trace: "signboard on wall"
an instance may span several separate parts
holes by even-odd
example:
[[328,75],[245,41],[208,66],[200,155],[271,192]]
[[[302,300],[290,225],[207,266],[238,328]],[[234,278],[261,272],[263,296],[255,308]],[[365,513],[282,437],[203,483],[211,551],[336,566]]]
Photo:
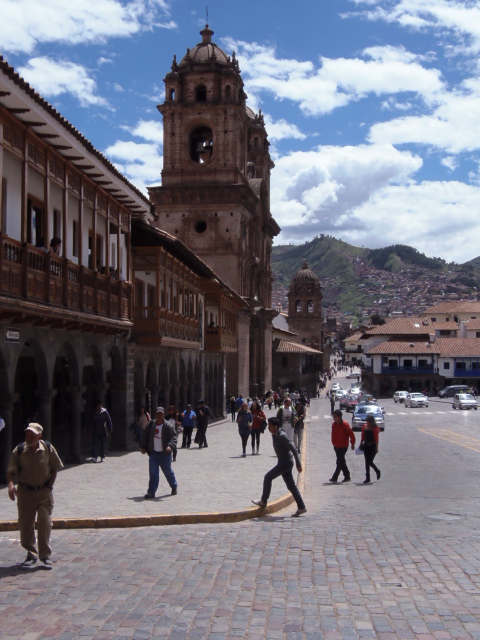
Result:
[[20,330],[15,328],[4,328],[4,342],[7,343],[19,343],[20,341]]

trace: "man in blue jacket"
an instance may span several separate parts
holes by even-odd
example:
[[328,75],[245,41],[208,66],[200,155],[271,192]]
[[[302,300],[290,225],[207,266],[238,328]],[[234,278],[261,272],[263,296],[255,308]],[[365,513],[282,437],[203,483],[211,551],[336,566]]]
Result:
[[307,511],[299,490],[295,483],[292,472],[295,460],[297,471],[302,472],[302,467],[299,455],[296,448],[280,425],[278,417],[270,417],[268,420],[268,428],[272,436],[273,446],[278,459],[277,465],[266,474],[264,478],[263,492],[260,500],[252,500],[253,503],[262,508],[266,508],[271,489],[273,480],[281,475],[287,487],[294,497],[297,505],[297,510],[291,517],[297,517],[303,514]]

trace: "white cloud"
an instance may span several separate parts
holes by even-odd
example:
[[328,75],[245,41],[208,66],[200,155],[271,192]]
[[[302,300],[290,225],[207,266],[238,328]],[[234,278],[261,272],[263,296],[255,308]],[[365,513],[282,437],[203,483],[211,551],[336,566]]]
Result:
[[448,156],[441,159],[441,164],[451,171],[454,171],[458,166],[458,162],[457,158],[450,156]]
[[56,97],[62,94],[69,93],[75,96],[82,106],[90,106],[94,105],[108,107],[108,101],[96,94],[96,82],[88,76],[87,70],[82,66],[68,61],[58,62],[45,57],[31,58],[27,65],[18,69],[20,75],[32,85],[39,93],[48,98]]
[[[374,8],[365,10],[365,16],[372,20],[379,20],[391,23],[395,22],[404,27],[420,30],[432,30],[440,32],[451,31],[458,39],[458,45],[454,48],[458,52],[478,53],[480,49],[480,4],[474,0],[385,0],[378,4],[369,0],[353,0],[357,6],[361,5],[374,6]],[[466,38],[467,43],[463,44]]]
[[163,125],[161,121],[157,120],[141,120],[133,127],[122,127],[126,130],[130,132],[133,136],[140,137],[149,142],[152,142],[161,145],[163,144]]
[[140,189],[146,193],[146,185],[159,184],[161,180],[161,173],[163,166],[163,159],[157,144],[139,143],[131,141],[121,141],[119,140],[105,150],[104,153],[126,177],[130,180]]
[[[168,19],[169,3],[164,0],[132,0],[124,2],[117,0],[97,0],[93,3],[82,0],[46,0],[42,2],[35,0],[0,0],[0,39],[3,51],[32,53],[38,43],[58,42],[70,45],[82,43],[103,42],[112,37],[127,37],[146,29],[157,27],[173,28],[177,25]],[[165,21],[161,22],[160,12]]]
[[418,95],[429,101],[445,89],[439,70],[424,68],[421,63],[425,56],[419,57],[400,47],[385,46],[368,48],[362,53],[365,59],[355,58],[343,58],[333,59],[322,57],[318,68],[311,62],[277,58],[275,48],[241,41],[227,40],[227,44],[238,50],[242,65],[242,70],[248,93],[252,90],[255,96],[263,92],[273,95],[276,100],[290,100],[297,103],[302,111],[308,115],[319,115],[329,113],[335,109],[372,94],[379,96],[405,92]]
[[302,241],[320,233],[344,234],[345,230],[367,229],[366,221],[354,216],[356,209],[369,201],[372,195],[391,184],[407,184],[414,173],[422,167],[422,159],[408,152],[400,152],[391,146],[363,145],[356,147],[340,147],[326,146],[307,152],[296,152],[276,159],[276,167],[272,175],[272,212],[282,229],[280,241]]
[[287,122],[286,120],[282,119],[275,121],[269,116],[265,114],[264,118],[266,129],[268,133],[268,137],[270,141],[278,141],[284,139],[295,139],[304,140],[307,136],[301,132],[295,124]]

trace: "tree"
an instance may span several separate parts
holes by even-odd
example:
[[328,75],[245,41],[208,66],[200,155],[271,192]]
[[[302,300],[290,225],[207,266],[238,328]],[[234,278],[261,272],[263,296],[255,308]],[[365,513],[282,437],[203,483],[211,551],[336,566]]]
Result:
[[385,324],[385,319],[379,313],[375,313],[370,316],[372,324],[377,325],[381,325]]

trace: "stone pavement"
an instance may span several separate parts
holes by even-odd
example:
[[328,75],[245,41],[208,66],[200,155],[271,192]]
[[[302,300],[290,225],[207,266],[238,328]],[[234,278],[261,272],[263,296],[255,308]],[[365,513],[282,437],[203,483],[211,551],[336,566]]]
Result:
[[[208,521],[230,521],[252,517],[260,512],[249,500],[260,498],[264,474],[277,462],[268,430],[261,436],[260,455],[251,456],[250,442],[246,459],[241,456],[241,441],[236,424],[229,419],[209,426],[207,433],[208,448],[200,450],[196,444],[189,449],[179,449],[177,459],[173,466],[178,482],[178,496],[171,496],[169,487],[161,472],[159,488],[155,500],[144,500],[148,485],[148,457],[137,450],[128,452],[111,452],[104,463],[89,463],[66,467],[60,471],[55,486],[54,524],[56,528],[131,526]],[[7,487],[0,488],[0,531],[16,528],[17,504],[8,499]],[[286,491],[284,482],[274,483],[270,502],[278,502],[269,509],[290,504],[292,498]],[[274,410],[269,412],[267,406],[266,415],[274,415]]]
[[[124,528],[61,530],[53,531],[54,570],[22,570],[19,565],[25,554],[19,545],[17,532],[0,533],[0,637],[4,640],[76,639],[151,640],[164,637],[174,640],[222,640],[233,637],[248,640],[351,640],[359,638],[438,640],[472,638],[480,640],[480,445],[480,432],[476,428],[474,412],[452,415],[449,430],[459,438],[448,442],[435,436],[438,418],[411,411],[408,416],[388,417],[377,462],[382,471],[382,480],[363,486],[363,457],[347,454],[353,481],[348,484],[328,485],[335,461],[329,439],[330,423],[327,400],[312,401],[308,439],[304,497],[309,512],[300,518],[291,518],[292,506],[280,512],[240,522]],[[250,489],[245,488],[241,504],[249,503]],[[468,433],[468,446],[459,444]],[[250,459],[231,462],[249,464]]]

